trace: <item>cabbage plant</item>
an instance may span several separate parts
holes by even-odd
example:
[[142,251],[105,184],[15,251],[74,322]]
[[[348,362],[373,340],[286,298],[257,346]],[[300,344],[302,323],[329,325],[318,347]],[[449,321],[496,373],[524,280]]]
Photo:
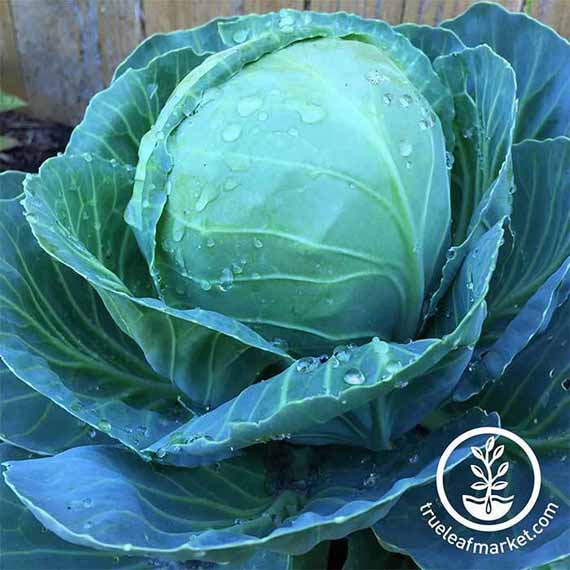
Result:
[[[232,568],[265,570],[338,568],[525,569],[563,561],[570,553],[568,456],[570,377],[570,44],[541,22],[479,2],[462,15],[437,27],[408,24],[394,26],[344,13],[327,14],[292,11],[218,19],[201,27],[148,37],[118,68],[110,86],[93,98],[63,155],[45,161],[38,174],[2,173],[0,310],[2,503],[0,545],[3,570]],[[542,483],[533,521],[552,500],[561,506],[545,531],[526,545],[491,557],[455,549],[437,538],[418,509],[435,496],[436,464],[450,440],[470,429],[500,425],[525,438],[541,462]],[[457,447],[446,466],[447,476],[466,468],[471,451],[466,443]],[[526,529],[524,520],[503,533],[472,532],[477,539],[504,540]],[[504,475],[513,496],[523,496],[530,480]],[[499,450],[512,473],[523,459],[510,447]]]

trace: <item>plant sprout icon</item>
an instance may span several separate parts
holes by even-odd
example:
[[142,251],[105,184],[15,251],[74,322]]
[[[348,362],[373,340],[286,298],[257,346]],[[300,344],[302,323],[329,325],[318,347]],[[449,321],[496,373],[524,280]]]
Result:
[[472,484],[471,489],[485,492],[483,497],[463,495],[463,504],[466,510],[474,517],[480,520],[491,521],[499,519],[508,513],[513,504],[514,496],[506,497],[494,494],[494,491],[500,491],[508,487],[508,481],[498,480],[508,472],[509,462],[502,462],[493,476],[492,466],[504,454],[504,444],[495,448],[495,437],[488,437],[483,451],[476,447],[471,447],[472,454],[483,463],[485,471],[477,465],[471,465],[471,470],[475,476],[481,480]]

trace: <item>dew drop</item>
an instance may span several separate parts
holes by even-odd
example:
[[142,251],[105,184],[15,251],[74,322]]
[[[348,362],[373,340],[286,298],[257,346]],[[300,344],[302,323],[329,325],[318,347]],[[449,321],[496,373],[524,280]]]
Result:
[[207,291],[211,290],[212,286],[210,282],[206,280],[202,280],[200,283],[200,286],[203,291]]
[[397,372],[402,368],[402,364],[401,362],[396,360],[397,361],[392,361],[387,363],[386,365],[386,369],[389,374],[393,374]]
[[313,124],[317,123],[321,121],[326,117],[326,113],[324,109],[319,105],[313,103],[309,103],[303,102],[295,105],[295,110],[299,113],[301,120],[305,123],[309,124]]
[[92,161],[92,155],[89,153],[84,153],[83,156],[84,160],[89,163],[90,162]]
[[238,104],[238,111],[239,115],[243,117],[247,117],[251,115],[257,111],[262,105],[263,101],[260,97],[254,96],[245,97],[240,100]]
[[404,140],[401,140],[399,146],[399,150],[402,157],[408,157],[412,154],[413,148],[412,144],[408,141]]
[[352,368],[345,372],[343,379],[346,384],[353,385],[360,385],[365,383],[366,379],[365,375],[359,370],[355,368]]
[[561,382],[561,385],[562,389],[566,391],[570,391],[570,377],[566,378]]
[[385,93],[383,96],[383,102],[387,105],[391,105],[391,104],[393,100],[393,95],[389,93]]
[[351,358],[351,350],[347,346],[343,345],[338,345],[340,346],[335,347],[333,351],[333,355],[339,363],[344,363],[348,362]]
[[226,291],[230,289],[233,285],[234,281],[234,276],[230,268],[225,267],[222,271],[220,279],[220,288],[222,291]]
[[281,31],[288,33],[293,31],[294,20],[293,16],[287,13],[282,13],[278,25]]
[[366,488],[370,488],[375,486],[377,481],[377,477],[375,473],[370,473],[364,480],[362,485]]
[[208,238],[206,242],[206,247],[208,248],[212,248],[215,246],[215,242],[213,238]]
[[313,371],[318,367],[319,363],[318,359],[311,357],[305,357],[298,360],[296,364],[296,371],[302,374],[309,373]]
[[226,142],[234,142],[240,137],[241,133],[241,126],[235,123],[227,126],[222,132],[222,139]]
[[90,498],[84,498],[82,502],[82,506],[85,508],[90,508],[93,504],[93,500]]
[[400,96],[399,101],[401,107],[406,108],[410,106],[413,101],[412,97],[407,94],[403,94],[405,95]]
[[266,121],[268,118],[268,113],[263,111],[258,114],[258,119],[261,121]]
[[111,424],[108,420],[104,419],[103,419],[98,422],[97,426],[101,431],[105,432],[109,432],[111,429]]
[[163,458],[166,456],[167,452],[165,448],[159,448],[156,454],[158,458]]
[[411,456],[410,455],[409,462],[412,464],[416,464],[418,462],[419,458],[420,457],[416,454],[415,454]]
[[294,128],[290,128],[288,131],[288,134],[291,136],[297,137],[299,135],[299,131],[298,130]]
[[451,170],[453,168],[454,162],[454,156],[448,151],[447,150],[445,154],[446,162],[446,166],[448,170]]
[[231,191],[235,189],[238,185],[238,183],[235,179],[231,178],[227,178],[224,183],[223,188],[226,191]]
[[365,77],[367,81],[373,85],[377,85],[387,79],[386,76],[379,71],[377,70],[372,70],[367,73]]
[[242,43],[247,40],[248,35],[249,31],[246,29],[236,31],[233,35],[233,41],[236,43]]
[[263,248],[263,244],[262,241],[257,238],[254,238],[253,240],[253,244],[255,248],[259,249]]

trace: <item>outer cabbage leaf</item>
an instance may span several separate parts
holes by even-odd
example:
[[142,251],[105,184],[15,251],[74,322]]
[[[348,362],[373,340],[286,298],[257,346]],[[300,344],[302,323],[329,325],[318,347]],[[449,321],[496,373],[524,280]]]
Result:
[[[470,402],[498,412],[503,426],[523,438],[535,452],[540,466],[542,485],[536,505],[523,521],[505,531],[489,533],[467,530],[457,526],[435,499],[437,495],[433,483],[406,493],[389,515],[375,526],[375,531],[384,544],[395,550],[408,553],[425,569],[439,569],[451,563],[460,568],[482,570],[523,569],[547,563],[567,555],[570,533],[567,522],[570,515],[570,481],[567,476],[570,435],[568,416],[570,381],[570,299],[565,301],[554,310],[548,323],[517,356],[501,378],[490,385]],[[491,543],[515,538],[527,529],[532,539],[523,547],[519,546],[504,554],[488,556],[460,551],[444,542],[427,524],[418,509],[428,501],[434,503],[433,507],[440,522],[447,526],[451,524],[463,536],[472,536],[477,541]],[[515,496],[514,513],[518,512],[528,499],[532,483],[527,461],[513,448],[506,447],[504,457],[509,463],[509,492]],[[466,462],[457,468],[446,481],[446,491],[449,496],[458,497],[467,490],[466,481],[472,480]],[[537,534],[532,527],[552,504],[557,506],[549,511],[549,524]]]
[[218,31],[218,26],[220,22],[226,21],[230,18],[216,18],[201,26],[185,30],[178,30],[167,33],[158,33],[148,37],[140,44],[129,55],[115,70],[113,81],[117,81],[122,75],[130,69],[140,69],[148,66],[151,61],[158,57],[183,48],[191,48],[197,56],[209,55],[227,48]]
[[[147,364],[137,346],[118,329],[90,285],[70,270],[58,264],[39,247],[26,223],[20,203],[15,199],[2,201],[0,211],[0,313],[2,324],[0,335],[0,357],[14,374],[28,385],[76,418],[118,439],[128,446],[136,449],[145,446],[173,428],[190,415],[176,403],[177,393],[168,380],[156,375]],[[28,405],[43,407],[45,413],[50,413],[51,408],[41,398],[28,401]],[[30,424],[27,435],[31,438],[41,437],[45,445],[46,434],[34,434],[34,424]],[[15,424],[8,424],[5,430],[14,429],[13,437],[24,437]],[[25,396],[17,387],[14,392],[8,383],[6,396],[18,393]],[[61,439],[54,437],[52,445],[60,445],[66,438],[62,433]],[[28,443],[34,449],[41,444],[30,439]],[[77,427],[68,434],[72,439],[77,435]],[[25,440],[17,439],[16,443],[26,445]],[[54,428],[51,422],[41,426]],[[26,420],[33,422],[31,414]],[[181,414],[174,418],[177,409]],[[8,175],[2,174],[0,182]],[[7,376],[8,382],[16,380]]]
[[563,135],[570,136],[570,99],[566,96],[570,83],[570,76],[567,71],[568,63],[570,59],[570,43],[561,37],[552,29],[522,13],[511,13],[495,3],[478,2],[457,18],[442,23],[442,27],[453,30],[464,44],[470,47],[486,44],[496,53],[508,61],[514,69],[517,79],[517,97],[519,102],[514,140],[519,142],[525,139],[544,139]]
[[[180,559],[193,559],[234,562],[251,555],[259,548],[296,555],[307,552],[321,541],[335,539],[369,526],[386,514],[400,495],[409,487],[425,483],[434,477],[438,456],[448,438],[478,425],[496,425],[497,417],[472,410],[468,415],[423,439],[411,436],[400,441],[394,450],[373,454],[348,448],[296,448],[288,446],[263,446],[249,450],[244,455],[213,466],[183,469],[146,463],[124,449],[105,446],[75,448],[51,458],[8,463],[5,477],[10,487],[43,524],[63,538],[75,543],[112,551]],[[451,469],[469,454],[469,448],[458,448],[449,463]]]
[[22,184],[26,175],[25,173],[17,171],[10,170],[2,173],[0,179],[2,183],[0,186],[0,206],[4,200],[10,200],[19,196],[23,191]]
[[456,139],[455,158],[452,165],[451,188],[452,208],[454,220],[452,241],[455,245],[449,250],[439,285],[430,299],[425,312],[425,318],[432,316],[438,308],[439,302],[455,278],[465,256],[483,232],[502,218],[509,215],[511,210],[512,174],[511,147],[516,114],[516,83],[513,71],[506,61],[494,54],[486,45],[437,58],[434,65],[453,94],[456,113],[453,125]]
[[150,296],[154,294],[147,267],[129,227],[124,223],[122,215],[132,187],[132,172],[126,167],[90,155],[74,157],[63,156],[48,160],[42,167],[39,175],[28,179],[24,203],[32,229],[41,246],[51,255],[83,276],[99,293],[120,328],[138,343],[152,367],[161,375],[172,380],[177,387],[199,405],[214,405],[231,397],[250,384],[267,364],[286,358],[286,354],[237,321],[219,314],[198,309],[185,311],[172,309]]
[[[109,553],[71,544],[54,535],[39,523],[32,513],[28,511],[0,477],[0,524],[1,566],[2,570],[32,570],[36,568],[44,570],[149,570],[149,560],[141,558],[120,557]],[[0,444],[0,462],[28,459],[34,455],[6,444]]]
[[[38,454],[49,454],[56,453],[72,446],[105,441],[105,436],[89,427],[17,378],[0,359],[0,439]],[[0,175],[0,206],[22,194],[22,183],[26,174],[9,170]]]
[[130,69],[104,90],[95,95],[89,104],[82,122],[74,129],[66,151],[66,155],[76,155],[84,153],[91,153],[102,158],[116,160],[133,166],[137,164],[139,145],[144,134],[152,127],[161,109],[176,86],[185,75],[201,63],[208,55],[197,55],[191,47],[181,47],[157,57],[146,66],[140,69]]
[[[155,570],[198,570],[204,567],[199,561],[180,563],[158,558],[145,558],[121,555],[76,545],[63,540],[43,527],[29,510],[23,505],[0,477],[0,543],[2,547],[2,570],[32,570],[36,568],[43,570],[145,570],[151,568]],[[260,550],[242,564],[232,564],[231,570],[302,570],[296,557]],[[0,462],[30,459],[33,455],[15,447],[0,443]],[[221,570],[229,567],[210,564],[207,570]]]
[[57,453],[71,447],[97,443],[109,442],[106,436],[72,415],[16,377],[0,360],[0,440],[41,455]]
[[514,195],[513,213],[510,223],[510,231],[506,233],[506,242],[501,252],[488,296],[489,315],[484,325],[482,338],[474,360],[457,390],[455,399],[464,400],[480,390],[487,380],[500,377],[515,355],[523,349],[536,333],[541,331],[550,318],[552,310],[570,295],[570,166],[570,138],[561,137],[544,141],[528,141],[515,145],[513,151],[516,191]]
[[438,27],[434,27],[427,25],[420,25],[413,23],[404,23],[393,27],[398,32],[407,37],[410,42],[418,49],[422,51],[432,62],[438,57],[461,51],[466,48],[455,33],[450,30]]

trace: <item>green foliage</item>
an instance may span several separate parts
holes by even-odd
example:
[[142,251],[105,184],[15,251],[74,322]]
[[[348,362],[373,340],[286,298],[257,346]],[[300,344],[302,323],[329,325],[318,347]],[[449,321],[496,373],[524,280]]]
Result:
[[[148,37],[118,68],[111,85],[93,98],[64,155],[48,160],[34,176],[11,171],[0,175],[0,454],[2,462],[0,537],[3,570],[140,569],[325,570],[330,564],[349,570],[400,568],[522,570],[532,567],[562,567],[567,563],[570,490],[567,478],[570,316],[570,44],[525,14],[511,14],[496,5],[478,3],[463,15],[438,27],[388,24],[351,15],[293,11],[215,20],[201,27]],[[437,463],[451,441],[468,430],[502,426],[525,438],[541,462],[540,500],[561,503],[556,521],[521,553],[482,558],[447,546],[425,523],[417,509],[435,495]],[[472,455],[488,440],[482,435],[455,448],[441,474],[451,494],[460,495]],[[519,503],[531,485],[516,449],[501,449],[515,475],[508,480]],[[337,560],[341,544],[347,546],[346,560]],[[508,536],[522,532],[522,521]]]
[[[0,113],[17,109],[26,105],[26,103],[17,97],[0,90]],[[18,145],[18,141],[12,137],[0,136],[0,152],[10,149]]]

